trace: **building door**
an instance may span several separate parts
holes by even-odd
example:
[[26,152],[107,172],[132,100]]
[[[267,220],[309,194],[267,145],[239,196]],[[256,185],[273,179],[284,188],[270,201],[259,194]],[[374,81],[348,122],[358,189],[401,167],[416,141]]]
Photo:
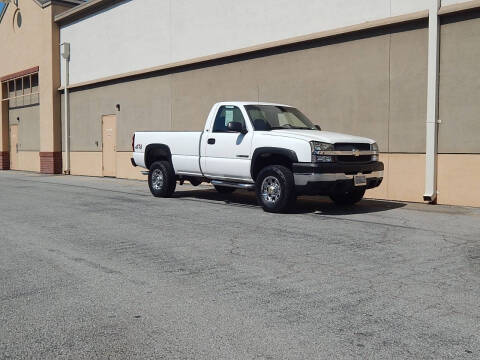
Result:
[[18,125],[11,125],[10,128],[10,169],[15,170],[19,169],[18,168]]
[[108,177],[116,177],[116,117],[117,116],[113,115],[102,116],[103,142],[103,176]]

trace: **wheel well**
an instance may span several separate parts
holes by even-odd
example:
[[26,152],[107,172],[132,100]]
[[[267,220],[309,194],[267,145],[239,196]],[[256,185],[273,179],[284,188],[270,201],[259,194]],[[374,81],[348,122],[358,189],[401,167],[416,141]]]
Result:
[[145,165],[148,170],[152,164],[157,161],[163,161],[163,160],[171,162],[171,153],[169,147],[165,145],[161,144],[152,144],[147,146],[145,150]]
[[252,178],[255,180],[260,171],[267,166],[274,165],[281,165],[286,167],[292,170],[293,161],[289,157],[279,154],[265,153],[258,156],[255,161],[252,167]]

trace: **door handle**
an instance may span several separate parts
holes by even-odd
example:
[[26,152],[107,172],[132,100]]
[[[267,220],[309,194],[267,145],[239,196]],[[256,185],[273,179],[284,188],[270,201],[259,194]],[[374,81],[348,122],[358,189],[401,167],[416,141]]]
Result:
[[212,145],[215,144],[215,138],[209,138],[208,140],[208,144]]

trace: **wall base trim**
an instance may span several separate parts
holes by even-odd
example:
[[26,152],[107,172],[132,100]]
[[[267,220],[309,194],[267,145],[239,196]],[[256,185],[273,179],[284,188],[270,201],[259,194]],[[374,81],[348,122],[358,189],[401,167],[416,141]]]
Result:
[[0,170],[9,170],[10,168],[10,159],[9,152],[0,152]]
[[40,172],[46,174],[62,174],[62,152],[40,152]]

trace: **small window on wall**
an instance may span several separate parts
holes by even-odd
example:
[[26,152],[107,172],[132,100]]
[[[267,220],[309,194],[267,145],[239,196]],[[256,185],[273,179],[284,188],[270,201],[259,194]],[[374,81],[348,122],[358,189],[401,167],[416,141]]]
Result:
[[8,98],[14,98],[15,96],[15,82],[13,80],[8,82]]
[[9,108],[14,108],[24,106],[35,105],[39,105],[39,94],[38,77],[38,73],[37,74],[27,75],[13,80],[9,80],[3,83],[4,88],[7,95],[5,98],[8,99],[9,104]]
[[16,14],[15,24],[18,29],[21,28],[23,19],[22,18],[21,12],[19,10]]
[[221,106],[218,111],[214,124],[213,128],[213,132],[229,132],[227,125],[231,122],[240,122],[245,129],[245,120],[241,111],[238,107],[234,106]]
[[[31,91],[30,77],[24,77],[23,80],[23,88],[24,94],[28,94],[32,92]],[[31,103],[31,96],[23,96],[23,105],[30,105]]]
[[32,88],[32,92],[38,92],[38,74],[33,74],[31,77]]
[[16,104],[17,108],[19,106],[23,106],[23,83],[22,78],[15,80],[15,88]]
[[33,95],[32,94],[31,99],[32,103],[34,103],[38,104],[39,102],[39,86],[38,73],[36,73],[31,75],[31,91]]

